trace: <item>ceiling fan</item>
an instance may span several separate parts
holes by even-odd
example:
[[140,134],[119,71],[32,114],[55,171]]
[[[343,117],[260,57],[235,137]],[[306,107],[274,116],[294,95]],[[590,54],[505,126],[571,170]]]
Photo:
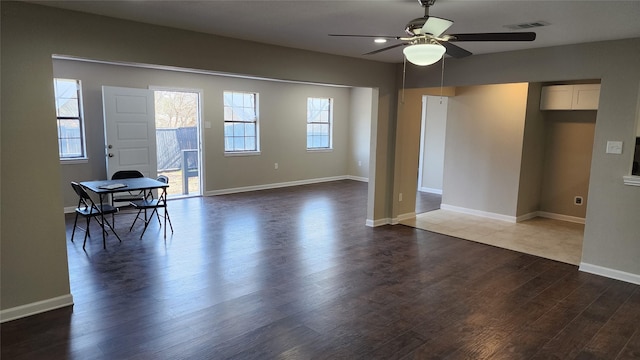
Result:
[[400,40],[403,42],[370,52],[362,55],[371,55],[402,46],[406,46],[403,50],[406,59],[415,65],[424,66],[432,64],[440,60],[445,53],[453,58],[462,58],[473,54],[451,42],[478,41],[534,41],[537,33],[531,32],[508,33],[510,32],[487,33],[443,34],[453,25],[453,21],[429,15],[429,8],[434,5],[436,0],[418,0],[419,4],[425,9],[425,16],[411,20],[406,26],[405,30],[406,36],[388,36],[333,34],[328,36],[347,37],[363,37]]

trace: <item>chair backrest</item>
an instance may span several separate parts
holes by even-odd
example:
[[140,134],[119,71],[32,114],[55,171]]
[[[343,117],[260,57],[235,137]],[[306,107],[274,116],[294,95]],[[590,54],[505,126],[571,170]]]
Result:
[[79,197],[79,202],[78,207],[82,206],[82,205],[87,208],[93,207],[93,201],[90,197],[88,193],[86,191],[79,183],[75,182],[71,182],[71,185],[73,189]]
[[163,182],[163,183],[167,184],[169,183],[169,179],[168,177],[164,175],[160,175],[159,177],[158,175],[157,181]]
[[76,182],[71,182],[71,185],[74,190],[78,196],[82,199],[90,199],[89,195],[88,194],[80,184]]
[[122,170],[114,173],[111,178],[113,180],[121,179],[136,178],[141,178],[145,176],[139,171],[137,170]]

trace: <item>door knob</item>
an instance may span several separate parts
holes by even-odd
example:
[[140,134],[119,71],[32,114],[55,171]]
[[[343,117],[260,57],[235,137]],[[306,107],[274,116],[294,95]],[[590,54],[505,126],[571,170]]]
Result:
[[114,156],[112,153],[108,153],[108,157],[110,157],[110,158]]

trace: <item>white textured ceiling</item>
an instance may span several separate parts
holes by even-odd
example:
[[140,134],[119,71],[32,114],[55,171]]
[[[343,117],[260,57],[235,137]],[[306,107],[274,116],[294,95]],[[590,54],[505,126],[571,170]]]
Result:
[[[363,56],[363,54],[394,43],[380,45],[367,38],[345,38],[329,37],[328,33],[402,36],[406,22],[424,15],[424,10],[416,0],[343,0],[321,1],[306,0],[288,1],[214,1],[173,1],[151,0],[107,1],[93,0],[89,1],[29,1],[34,3],[148,23],[301,49],[388,62],[402,62],[402,47],[373,55]],[[617,39],[640,37],[640,0],[632,1],[551,1],[529,0],[495,1],[473,0],[438,0],[430,10],[431,15],[453,20],[455,24],[445,33],[504,32],[512,31],[503,26],[538,21],[549,22],[549,26],[534,29],[538,38],[533,42],[512,42],[506,43],[484,42],[459,42],[455,44],[476,54]]]

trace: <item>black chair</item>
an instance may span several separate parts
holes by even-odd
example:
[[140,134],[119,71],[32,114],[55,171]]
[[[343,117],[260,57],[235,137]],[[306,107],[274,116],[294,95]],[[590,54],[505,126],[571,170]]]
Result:
[[[115,206],[117,202],[124,202],[128,206],[130,202],[140,200],[144,200],[145,196],[144,191],[123,191],[111,194],[111,204]],[[116,172],[112,175],[111,180],[125,179],[136,178],[141,178],[145,176],[138,170],[122,170]]]
[[[79,202],[75,212],[76,213],[71,240],[73,242],[75,231],[77,226],[78,216],[80,215],[86,218],[86,224],[85,235],[83,245],[83,250],[86,245],[87,236],[89,236],[89,227],[91,218],[95,218],[105,234],[108,234],[104,226],[105,222],[120,242],[121,240],[115,231],[113,227],[103,215],[114,214],[119,211],[117,208],[107,204],[96,204],[82,186],[76,182],[71,182],[71,186],[79,197]],[[104,218],[104,223],[100,220]],[[102,247],[106,247],[105,243]]]
[[[130,228],[130,232],[143,211],[144,213],[144,228],[140,236],[142,238],[154,214],[158,217],[159,224],[160,220],[158,209],[162,208],[164,211],[164,237],[166,240],[166,225],[168,219],[172,234],[173,232],[173,227],[167,210],[166,197],[166,189],[159,190],[159,195],[157,199],[153,198],[153,195],[150,191],[148,197],[142,200],[131,201],[131,205],[139,211]],[[168,184],[169,180],[167,176],[162,175],[157,178],[158,181]],[[150,209],[153,210],[149,217],[146,211]]]

